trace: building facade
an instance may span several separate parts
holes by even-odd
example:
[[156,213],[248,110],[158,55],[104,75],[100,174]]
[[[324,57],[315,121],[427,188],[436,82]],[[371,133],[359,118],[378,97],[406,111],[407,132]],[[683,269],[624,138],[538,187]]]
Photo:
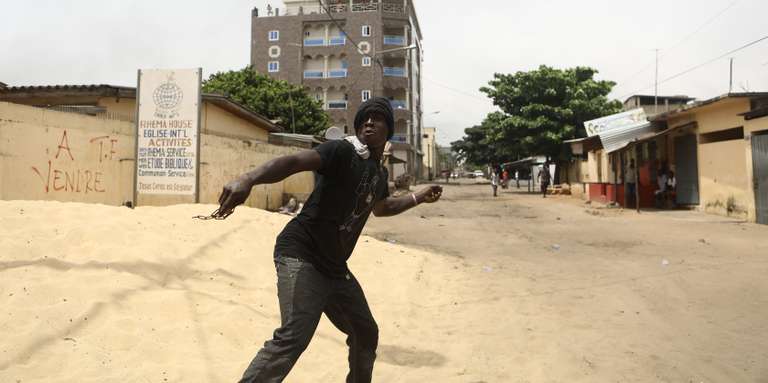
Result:
[[[615,152],[609,153],[593,137],[569,141],[572,151],[583,160],[572,164],[565,174],[577,184],[582,182],[584,198],[602,202],[614,202],[627,207],[624,190],[629,161],[636,163],[636,184],[639,208],[664,207],[686,207],[714,214],[732,217],[768,225],[768,93],[753,92],[749,93],[731,93],[694,103],[649,118],[655,130],[635,138]],[[662,171],[674,176],[674,186],[663,195],[664,201],[658,201],[657,196],[659,175]],[[577,187],[572,181],[560,179]],[[634,200],[628,207],[635,207]]]
[[423,163],[423,167],[424,175],[428,180],[432,180],[434,178],[439,177],[441,169],[439,167],[438,157],[439,158],[438,148],[436,140],[436,127],[425,127],[423,130],[422,141]]
[[389,99],[395,112],[395,133],[392,142],[406,148],[405,170],[416,178],[425,175],[422,171],[422,89],[421,76],[422,50],[421,33],[412,0],[329,0],[320,5],[318,1],[285,0],[285,9],[252,10],[251,63],[254,69],[278,79],[301,85],[311,96],[320,101],[330,117],[333,125],[350,134],[354,133],[353,125],[355,113],[360,104],[371,97],[383,96]]

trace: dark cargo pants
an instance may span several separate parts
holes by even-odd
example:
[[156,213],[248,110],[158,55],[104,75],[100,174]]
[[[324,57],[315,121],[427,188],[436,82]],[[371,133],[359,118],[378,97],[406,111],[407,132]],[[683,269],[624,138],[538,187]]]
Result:
[[274,383],[281,382],[289,372],[301,354],[308,346],[323,312],[339,330],[347,335],[349,370],[346,383],[370,382],[378,343],[378,327],[371,313],[361,287],[352,274],[348,274],[346,279],[337,280],[328,278],[313,267],[311,263],[294,258],[276,254],[277,286],[281,317],[281,327],[275,330],[272,339],[266,342],[245,371],[240,383]]

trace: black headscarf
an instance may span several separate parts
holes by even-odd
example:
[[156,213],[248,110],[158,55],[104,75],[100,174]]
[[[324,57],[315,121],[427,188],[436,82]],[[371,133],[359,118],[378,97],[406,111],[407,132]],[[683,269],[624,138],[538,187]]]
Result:
[[394,114],[389,100],[383,97],[375,97],[366,101],[359,107],[355,117],[354,125],[356,133],[360,129],[367,119],[369,114],[374,113],[379,113],[385,117],[385,121],[388,128],[388,132],[387,139],[389,140],[393,137],[394,131]]

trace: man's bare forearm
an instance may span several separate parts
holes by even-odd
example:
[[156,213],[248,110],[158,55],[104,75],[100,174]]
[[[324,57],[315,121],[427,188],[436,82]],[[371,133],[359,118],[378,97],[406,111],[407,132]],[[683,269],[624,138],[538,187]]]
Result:
[[315,151],[302,153],[276,158],[267,162],[255,169],[247,173],[243,174],[240,178],[247,182],[251,186],[262,184],[269,184],[279,182],[292,175],[301,171],[314,170],[318,168],[320,164],[320,160],[319,156]]
[[[421,202],[416,194],[408,194],[400,197],[390,197],[380,203],[382,204],[376,209],[374,209],[374,214],[379,217],[387,217],[396,215],[416,206]],[[415,196],[416,200],[413,200]]]

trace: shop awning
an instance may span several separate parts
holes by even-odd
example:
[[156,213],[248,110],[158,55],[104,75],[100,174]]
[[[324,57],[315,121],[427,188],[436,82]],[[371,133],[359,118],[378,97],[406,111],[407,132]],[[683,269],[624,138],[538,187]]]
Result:
[[585,127],[589,136],[599,136],[604,149],[609,153],[618,150],[637,138],[653,132],[652,124],[648,121],[643,108],[636,109],[603,117],[585,122]]

